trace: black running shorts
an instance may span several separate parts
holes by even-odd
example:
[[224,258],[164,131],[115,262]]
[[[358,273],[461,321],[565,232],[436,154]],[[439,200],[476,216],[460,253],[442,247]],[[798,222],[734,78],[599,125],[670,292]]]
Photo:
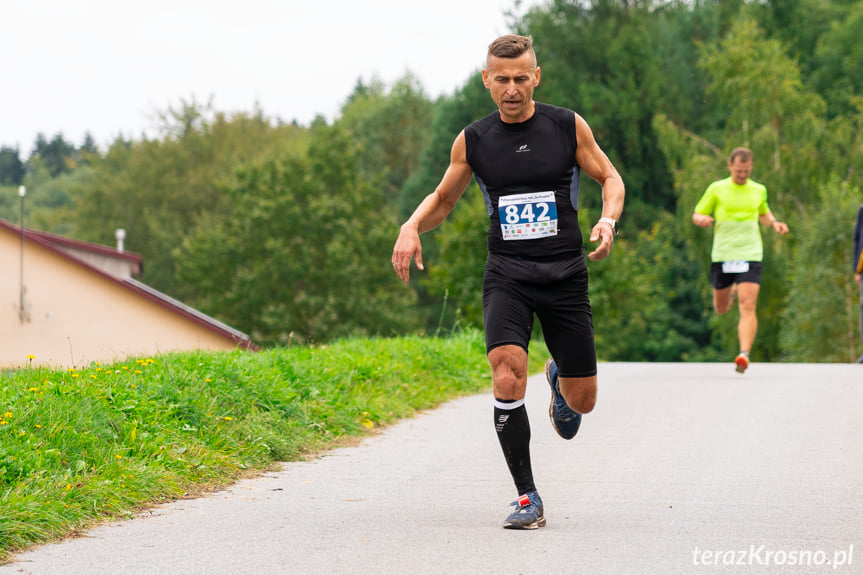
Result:
[[483,277],[483,310],[487,353],[499,346],[516,344],[527,351],[533,326],[534,314],[539,319],[545,341],[558,366],[560,377],[589,377],[597,374],[596,356],[591,308],[588,295],[588,271],[583,256],[570,262],[524,263],[512,266],[512,260],[490,257]]
[[748,261],[748,271],[737,273],[727,273],[723,271],[723,266],[724,262],[712,262],[711,267],[711,282],[713,287],[718,290],[727,288],[736,283],[738,284],[746,282],[760,284],[762,271],[762,262],[756,261]]

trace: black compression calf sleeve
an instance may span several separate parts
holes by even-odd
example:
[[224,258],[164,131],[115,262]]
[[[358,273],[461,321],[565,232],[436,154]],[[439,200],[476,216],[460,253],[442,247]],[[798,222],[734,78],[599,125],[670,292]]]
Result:
[[503,400],[495,399],[494,408],[494,416],[495,426],[500,444],[506,461],[520,496],[535,489],[531,465],[529,447],[531,435],[527,412],[523,400]]

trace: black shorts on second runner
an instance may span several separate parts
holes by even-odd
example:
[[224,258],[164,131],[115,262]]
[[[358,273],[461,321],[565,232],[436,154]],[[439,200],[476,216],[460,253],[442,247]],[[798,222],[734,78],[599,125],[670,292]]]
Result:
[[[558,366],[560,377],[589,377],[597,374],[592,314],[588,294],[588,271],[583,256],[577,261],[566,264],[566,276],[558,279],[544,269],[540,274],[522,278],[518,264],[515,268],[506,265],[507,259],[490,257],[483,278],[483,309],[487,352],[503,345],[516,345],[528,350],[535,313],[540,322],[545,341]],[[537,276],[542,280],[536,283]]]
[[748,270],[743,272],[729,273],[723,271],[723,265],[729,262],[712,262],[711,267],[711,283],[715,290],[723,289],[735,284],[747,282],[760,284],[762,271],[762,262],[758,261],[748,261]]

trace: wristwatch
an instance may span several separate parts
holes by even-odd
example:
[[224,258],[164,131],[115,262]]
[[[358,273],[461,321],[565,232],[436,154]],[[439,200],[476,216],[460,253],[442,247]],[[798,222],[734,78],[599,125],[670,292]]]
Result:
[[614,235],[617,235],[618,233],[617,225],[617,221],[611,218],[606,217],[602,217],[597,221],[600,222],[607,223],[611,225]]

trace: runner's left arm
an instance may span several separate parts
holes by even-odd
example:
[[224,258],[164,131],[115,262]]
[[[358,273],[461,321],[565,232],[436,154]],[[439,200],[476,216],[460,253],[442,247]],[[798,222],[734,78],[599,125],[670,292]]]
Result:
[[[579,115],[575,114],[577,144],[576,160],[582,171],[599,183],[602,187],[603,206],[601,216],[619,221],[624,206],[625,188],[624,183],[619,173],[595,140],[593,133],[586,121]],[[613,244],[614,232],[610,224],[602,222],[594,225],[590,237],[591,242],[600,241],[599,246],[587,256],[592,260],[601,260],[609,255]]]
[[789,228],[786,223],[779,221],[769,209],[766,213],[759,216],[759,220],[762,225],[769,225],[777,232],[783,235],[789,233]]

